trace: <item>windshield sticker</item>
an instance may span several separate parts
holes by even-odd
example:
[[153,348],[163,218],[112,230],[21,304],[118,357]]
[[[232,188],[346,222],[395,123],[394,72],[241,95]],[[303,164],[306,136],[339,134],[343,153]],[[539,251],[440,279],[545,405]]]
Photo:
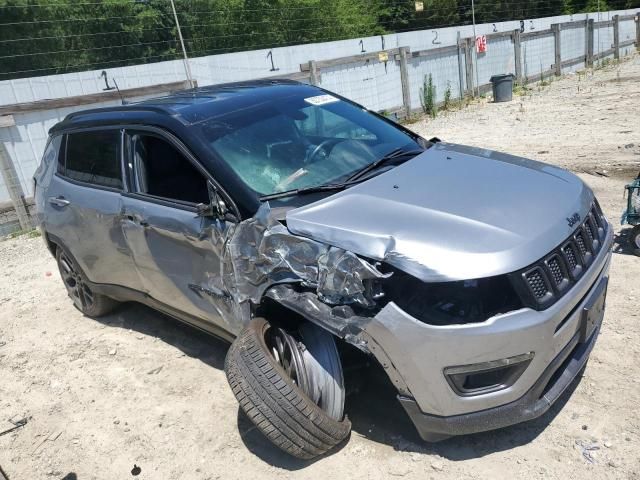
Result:
[[319,106],[340,101],[339,99],[331,95],[323,95],[306,98],[305,101],[315,106]]

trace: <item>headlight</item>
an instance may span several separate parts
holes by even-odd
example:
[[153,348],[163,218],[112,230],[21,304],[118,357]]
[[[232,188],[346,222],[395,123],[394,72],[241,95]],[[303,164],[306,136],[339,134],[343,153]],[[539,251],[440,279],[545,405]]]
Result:
[[432,325],[446,325],[476,323],[484,321],[493,316],[522,308],[522,303],[506,275],[470,280],[448,282],[426,283],[406,273],[394,269],[394,274],[381,282],[385,295],[384,300],[392,301],[408,314],[419,320]]

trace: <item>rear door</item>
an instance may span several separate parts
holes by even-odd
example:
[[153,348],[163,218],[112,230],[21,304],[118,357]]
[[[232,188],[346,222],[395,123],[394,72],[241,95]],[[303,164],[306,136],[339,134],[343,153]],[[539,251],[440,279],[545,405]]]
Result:
[[74,257],[90,280],[96,283],[113,284],[135,289],[141,288],[134,262],[123,235],[120,223],[122,204],[123,177],[122,160],[122,141],[123,131],[117,128],[99,128],[67,133],[62,137],[56,172],[53,176],[43,199],[45,226],[47,232],[58,238]]
[[156,130],[128,130],[124,138],[127,146],[126,165],[129,192],[125,194],[122,227],[145,290],[151,297],[165,305],[211,323],[228,331],[235,332],[235,328],[224,320],[230,318],[230,304],[221,284],[221,258],[227,229],[231,226],[228,222],[197,216],[196,204],[209,202],[208,175],[182,144]]

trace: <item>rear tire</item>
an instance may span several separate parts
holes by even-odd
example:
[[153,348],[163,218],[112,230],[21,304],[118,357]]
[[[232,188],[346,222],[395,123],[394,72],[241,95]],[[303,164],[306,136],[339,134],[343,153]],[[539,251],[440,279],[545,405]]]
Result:
[[640,225],[636,225],[631,231],[629,237],[629,243],[632,253],[637,256],[640,256]]
[[61,247],[57,247],[56,252],[56,259],[60,273],[68,294],[73,302],[75,307],[85,315],[91,317],[100,317],[114,310],[117,306],[118,302],[106,296],[93,292],[88,283],[87,277],[71,255],[67,254]]
[[[333,337],[327,332],[311,324],[305,325],[297,333],[305,344],[301,347],[301,342],[288,333],[269,324],[265,319],[255,318],[241,333],[230,348],[225,361],[225,369],[230,386],[243,411],[264,435],[279,448],[293,456],[303,459],[311,459],[327,452],[346,438],[351,428],[350,420],[343,418],[344,390],[341,365]],[[282,348],[283,343],[297,348],[286,350]]]

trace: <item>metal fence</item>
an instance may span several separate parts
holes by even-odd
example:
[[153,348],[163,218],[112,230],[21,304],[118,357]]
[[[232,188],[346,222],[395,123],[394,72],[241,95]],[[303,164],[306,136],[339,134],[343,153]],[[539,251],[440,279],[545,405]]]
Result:
[[[284,77],[318,85],[352,99],[368,108],[403,117],[419,111],[421,91],[426,76],[431,75],[436,91],[436,101],[442,102],[448,90],[452,99],[490,91],[490,76],[512,72],[521,83],[534,82],[546,77],[583,69],[605,59],[617,59],[629,54],[640,46],[639,10],[630,10],[475,25],[476,36],[486,36],[487,50],[478,54],[472,26],[464,26],[395,34],[382,36],[193,58],[188,61],[194,79],[199,86],[258,78]],[[33,193],[31,179],[44,149],[48,129],[71,112],[90,107],[118,104],[121,98],[113,86],[114,78],[126,99],[141,99],[188,87],[182,59],[166,62],[76,73],[0,81],[0,236],[18,228],[28,228],[31,222],[28,211]]]

